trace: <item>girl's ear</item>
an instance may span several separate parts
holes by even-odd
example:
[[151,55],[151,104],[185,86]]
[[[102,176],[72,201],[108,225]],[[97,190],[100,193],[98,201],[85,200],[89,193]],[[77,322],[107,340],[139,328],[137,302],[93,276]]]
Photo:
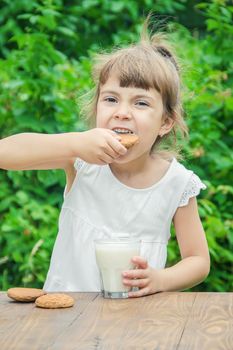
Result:
[[166,117],[165,120],[164,120],[159,132],[159,136],[162,137],[170,132],[174,125],[174,120],[170,117]]

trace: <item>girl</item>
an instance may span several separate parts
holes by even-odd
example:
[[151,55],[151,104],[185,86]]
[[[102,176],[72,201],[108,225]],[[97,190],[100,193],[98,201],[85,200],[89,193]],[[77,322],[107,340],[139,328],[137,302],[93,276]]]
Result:
[[[177,131],[186,132],[180,101],[180,81],[178,65],[174,56],[159,36],[155,35],[150,38],[143,38],[139,43],[123,49],[119,49],[111,54],[100,55],[94,67],[94,77],[96,84],[95,94],[88,107],[91,118],[95,120],[96,127],[88,131],[52,135],[28,133],[20,134],[0,140],[0,167],[4,169],[20,170],[64,168],[67,181],[62,209],[59,220],[59,228],[44,289],[48,291],[100,291],[100,287],[94,249],[94,239],[119,236],[124,231],[129,237],[140,238],[142,242],[141,255],[133,257],[133,263],[137,266],[137,270],[125,271],[122,276],[124,285],[134,287],[129,294],[130,297],[137,297],[163,291],[174,291],[191,287],[201,282],[208,275],[210,264],[208,249],[204,231],[198,213],[196,197],[205,186],[196,175],[178,162],[171,151],[161,152],[160,147],[165,139],[176,138]],[[171,222],[174,226],[182,260],[172,267],[165,268]],[[127,150],[120,142],[122,133],[133,133],[139,136],[139,142]]]

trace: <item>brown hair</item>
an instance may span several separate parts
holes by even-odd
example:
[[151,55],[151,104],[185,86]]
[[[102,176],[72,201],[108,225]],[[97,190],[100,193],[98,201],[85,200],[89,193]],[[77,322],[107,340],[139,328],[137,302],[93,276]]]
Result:
[[[134,87],[146,89],[153,88],[157,90],[161,95],[163,103],[164,113],[164,120],[168,117],[174,119],[174,125],[170,133],[162,137],[158,137],[153,146],[151,151],[158,150],[158,144],[163,145],[166,139],[165,148],[169,148],[169,152],[164,153],[165,157],[169,158],[174,155],[177,156],[179,152],[176,146],[177,134],[177,130],[183,137],[188,134],[187,127],[183,118],[183,114],[181,102],[181,93],[180,68],[174,54],[172,49],[165,39],[165,35],[160,33],[152,35],[148,35],[148,20],[146,20],[141,36],[141,39],[138,43],[132,44],[125,48],[116,48],[110,53],[103,53],[96,55],[93,67],[93,79],[96,85],[92,93],[92,97],[83,109],[90,125],[94,127],[96,113],[97,103],[99,96],[100,86],[105,84],[112,72],[117,75],[119,79],[121,87]],[[168,146],[172,138],[172,145]]]

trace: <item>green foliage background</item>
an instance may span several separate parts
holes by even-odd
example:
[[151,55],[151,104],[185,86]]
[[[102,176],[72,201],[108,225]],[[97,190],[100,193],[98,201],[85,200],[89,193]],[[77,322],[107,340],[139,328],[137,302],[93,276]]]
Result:
[[[138,39],[143,19],[152,10],[162,22],[171,40],[176,44],[177,52],[183,63],[184,92],[183,97],[187,120],[190,130],[189,144],[184,144],[185,165],[194,170],[209,187],[199,195],[200,213],[208,240],[212,263],[210,275],[205,282],[193,289],[203,291],[233,291],[233,271],[232,198],[233,194],[232,177],[233,157],[232,153],[233,77],[233,7],[231,1],[213,0],[206,3],[184,0],[175,1],[169,0],[127,0],[42,0],[2,0],[0,7],[0,139],[15,133],[26,132],[57,133],[85,129],[85,125],[81,119],[77,102],[80,95],[89,90],[92,85],[90,77],[91,58],[96,51],[116,45],[121,46]],[[0,287],[3,291],[12,286],[27,286],[42,287],[45,278],[57,230],[57,224],[65,181],[64,174],[60,171],[6,171],[0,170]],[[180,259],[174,234],[169,245],[168,266]]]

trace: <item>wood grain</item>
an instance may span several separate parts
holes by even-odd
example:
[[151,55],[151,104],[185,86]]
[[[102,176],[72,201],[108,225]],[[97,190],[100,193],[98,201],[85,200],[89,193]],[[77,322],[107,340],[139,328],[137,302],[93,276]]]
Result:
[[34,303],[19,303],[11,301],[4,293],[0,293],[0,350],[73,350],[132,350],[233,350],[233,293],[197,293],[173,292],[171,293],[161,293],[136,299],[116,300],[103,299],[98,293],[68,293],[76,299],[74,307],[67,309],[57,309],[53,310],[36,308]]
[[[94,303],[90,304],[82,315],[56,340],[53,349],[64,349],[65,345],[67,349],[78,349],[82,350],[91,349],[118,349],[126,328],[130,325],[138,311],[138,307],[135,307],[135,301],[131,299],[121,300],[112,300],[104,299],[100,296],[95,299]],[[142,300],[138,299],[138,304],[142,304]]]
[[180,343],[178,349],[181,350],[200,350],[198,349],[207,350],[233,350],[233,293],[198,293],[190,316]]
[[188,318],[192,308],[196,295],[195,293],[190,293],[184,296],[183,292],[179,294],[175,293],[162,293],[154,296],[145,297],[142,307],[126,335],[124,339],[124,343],[121,349],[133,349],[134,344],[137,344],[135,349],[156,350],[154,349],[165,350],[174,350],[178,345]]
[[182,294],[166,293],[162,293],[137,299],[121,300],[107,300],[100,297],[94,301],[94,305],[90,304],[82,315],[60,336],[54,344],[53,349],[78,349],[82,350],[91,349],[114,349],[159,349],[174,350],[178,344],[192,307],[195,298],[195,294],[190,293],[184,298]]
[[55,339],[84,311],[87,306],[97,295],[97,293],[77,293],[72,295],[75,299],[75,307],[67,309],[45,309],[37,308],[34,303],[21,303],[12,301],[5,295],[1,292],[0,297],[0,349],[3,350],[13,350],[20,349],[25,350],[29,349],[32,350],[36,349],[41,350],[46,349],[53,344]]

